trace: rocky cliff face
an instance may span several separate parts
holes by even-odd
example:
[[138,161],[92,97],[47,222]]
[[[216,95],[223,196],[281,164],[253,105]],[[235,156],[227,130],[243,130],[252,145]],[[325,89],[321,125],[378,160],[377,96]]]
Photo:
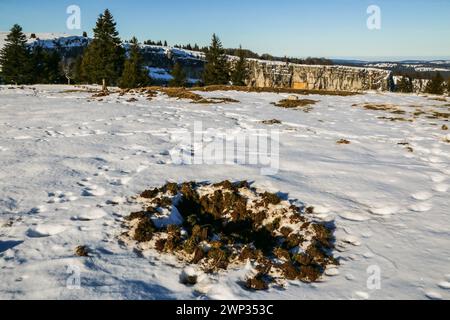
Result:
[[374,90],[387,91],[390,87],[391,72],[385,70],[369,68],[362,68],[339,66],[325,66],[288,64],[279,62],[269,62],[257,60],[249,60],[249,78],[248,85],[255,87],[267,87],[286,88],[305,89],[324,90],[351,91]]
[[[339,66],[321,66],[288,64],[281,62],[277,62],[249,59],[249,74],[248,85],[254,87],[267,87],[286,88],[346,91],[378,90],[385,91],[390,89],[391,72],[386,70],[371,68],[363,68]],[[189,81],[193,84],[201,80],[205,62],[203,53],[179,49],[170,47],[142,45],[142,52],[145,64],[148,68],[155,84],[166,84],[171,78],[169,73],[175,63],[180,63],[186,71]],[[58,50],[64,59],[74,58],[82,53],[92,39],[76,36],[60,37],[50,34],[40,39],[29,39],[28,43],[29,47],[40,46],[48,50]],[[236,57],[229,56],[230,62],[236,61]],[[129,45],[125,43],[123,47],[128,48]],[[4,41],[0,41],[1,48]]]

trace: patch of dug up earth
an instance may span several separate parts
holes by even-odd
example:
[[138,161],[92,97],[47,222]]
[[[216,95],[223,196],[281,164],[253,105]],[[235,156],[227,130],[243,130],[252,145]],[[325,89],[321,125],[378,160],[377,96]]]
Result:
[[226,181],[217,184],[188,182],[181,184],[169,183],[161,187],[143,192],[136,200],[142,207],[142,211],[132,213],[127,219],[127,230],[123,235],[125,241],[143,250],[155,249],[160,252],[174,255],[181,261],[188,264],[196,265],[206,272],[211,273],[235,267],[243,266],[250,261],[253,268],[243,284],[247,289],[258,290],[266,290],[273,282],[281,285],[287,280],[300,280],[306,282],[318,281],[329,265],[339,265],[333,256],[334,242],[334,225],[324,224],[314,221],[308,213],[308,209],[295,206],[291,201],[282,199],[276,194],[258,191],[245,181],[234,183]]

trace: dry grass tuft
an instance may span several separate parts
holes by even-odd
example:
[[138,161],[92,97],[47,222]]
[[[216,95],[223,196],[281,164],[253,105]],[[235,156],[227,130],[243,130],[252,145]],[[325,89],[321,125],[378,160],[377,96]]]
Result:
[[343,139],[341,139],[336,142],[336,143],[340,145],[347,145],[351,143],[349,140]]
[[290,108],[288,109],[295,108],[301,108],[305,112],[310,112],[313,108],[309,106],[316,104],[319,101],[308,99],[300,99],[296,100],[284,99],[277,103],[273,103],[275,106],[285,108]]

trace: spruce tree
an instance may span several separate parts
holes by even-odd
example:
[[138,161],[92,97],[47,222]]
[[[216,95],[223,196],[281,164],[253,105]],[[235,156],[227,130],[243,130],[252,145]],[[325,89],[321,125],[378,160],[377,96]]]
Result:
[[238,51],[238,55],[239,59],[236,64],[232,73],[231,78],[233,85],[240,86],[245,86],[248,75],[247,62],[245,58],[245,53],[241,46]]
[[186,85],[187,81],[186,76],[187,78],[186,73],[180,63],[177,62],[174,66],[173,70],[172,70],[171,74],[173,78],[172,79],[169,83],[169,86],[174,87],[183,87]]
[[142,55],[141,55],[139,46],[138,41],[134,36],[130,42],[129,57],[126,61],[124,67],[123,73],[120,79],[119,84],[120,87],[125,89],[141,87],[148,85],[150,83],[150,79],[147,72],[144,68]]
[[397,84],[396,86],[396,90],[397,92],[406,93],[412,93],[414,89],[413,86],[412,80],[411,78],[406,76],[402,76],[400,80]]
[[444,79],[440,73],[438,72],[433,78],[427,85],[425,91],[427,93],[441,95],[444,93]]
[[118,33],[116,29],[116,24],[112,15],[108,9],[106,9],[103,14],[100,15],[97,21],[96,26],[93,30],[94,34],[94,39],[88,47],[85,52],[82,64],[83,75],[88,82],[102,84],[104,90],[106,90],[106,85],[112,85],[117,84],[119,78],[122,73],[125,56],[124,55],[124,50],[121,45],[121,41]]
[[223,85],[228,84],[230,79],[228,62],[223,47],[219,38],[214,34],[212,38],[212,42],[206,53],[206,63],[203,75],[203,80],[205,85]]
[[0,53],[0,65],[3,67],[1,72],[4,83],[25,84],[31,82],[30,71],[30,55],[26,44],[27,42],[27,36],[22,32],[22,28],[17,24],[12,27],[6,39],[6,43]]

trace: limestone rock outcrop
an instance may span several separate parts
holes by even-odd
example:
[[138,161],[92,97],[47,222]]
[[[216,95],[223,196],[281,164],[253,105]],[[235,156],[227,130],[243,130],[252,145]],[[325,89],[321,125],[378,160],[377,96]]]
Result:
[[248,85],[254,87],[264,87],[287,88],[318,90],[349,91],[357,91],[372,90],[387,91],[390,87],[391,72],[386,70],[370,68],[364,68],[341,66],[301,65],[278,62],[255,60],[249,60],[249,74]]

